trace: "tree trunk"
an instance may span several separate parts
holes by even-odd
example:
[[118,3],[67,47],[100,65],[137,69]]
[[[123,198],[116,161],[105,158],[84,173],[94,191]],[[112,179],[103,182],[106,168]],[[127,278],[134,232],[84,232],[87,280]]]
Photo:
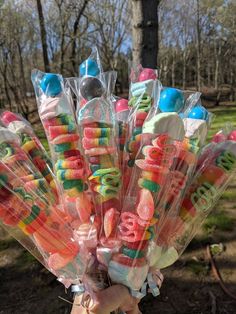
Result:
[[73,26],[73,34],[72,43],[71,58],[72,68],[75,76],[76,75],[78,70],[76,66],[76,39],[78,31],[79,23],[81,18],[88,3],[88,0],[84,0],[83,4],[77,16]]
[[132,25],[133,47],[132,51],[133,59],[134,64],[142,64],[143,67],[152,68],[157,68],[158,42],[158,12],[159,0],[132,0],[132,7],[133,21]]
[[215,89],[218,89],[219,85],[219,70],[220,62],[221,46],[219,42],[219,46],[217,49],[217,43],[216,39],[214,44],[215,56],[215,72],[214,83],[215,83],[214,85]]
[[183,69],[182,84],[182,88],[185,89],[186,87],[186,53],[187,55],[186,48],[187,50],[186,44],[184,49],[183,56]]
[[172,83],[172,87],[176,86],[175,85],[175,70],[176,58],[176,54],[174,49],[173,51],[173,56],[172,60],[171,73]]
[[4,89],[7,99],[10,111],[12,111],[12,105],[11,98],[9,94],[7,83],[7,63],[5,63],[4,66],[4,68],[1,74],[2,74],[3,79],[4,83]]
[[42,0],[37,0],[37,7],[39,20],[41,36],[41,40],[43,53],[43,57],[45,72],[49,72],[50,70],[48,54],[47,43],[47,37],[43,12],[41,1]]
[[197,72],[196,70],[197,78],[197,90],[199,91],[201,88],[201,37],[200,20],[200,9],[199,0],[197,0],[197,23],[196,27],[197,33]]
[[210,62],[208,62],[207,65],[207,84],[209,88],[211,85],[211,69]]
[[22,54],[22,50],[19,41],[17,44],[19,56],[20,66],[21,79],[21,83],[22,89],[21,94],[23,97],[24,100],[26,97],[27,88],[25,76],[24,70],[24,66]]

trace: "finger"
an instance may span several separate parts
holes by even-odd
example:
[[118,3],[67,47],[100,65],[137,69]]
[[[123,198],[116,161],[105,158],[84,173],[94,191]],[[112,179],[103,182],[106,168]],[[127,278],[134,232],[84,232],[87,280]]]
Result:
[[126,314],[142,314],[140,310],[139,309],[138,304],[136,304],[132,310],[128,311],[126,311]]
[[104,290],[100,291],[96,294],[96,298],[94,306],[89,310],[93,313],[100,314],[104,314],[109,313],[119,308],[122,308],[122,306],[127,304],[128,305],[135,306],[137,301],[130,295],[129,290],[125,287],[121,285],[114,285]]
[[74,302],[72,309],[71,314],[87,314],[87,312],[85,308],[81,305],[79,304],[81,304],[83,295],[79,295],[81,296],[76,296]]

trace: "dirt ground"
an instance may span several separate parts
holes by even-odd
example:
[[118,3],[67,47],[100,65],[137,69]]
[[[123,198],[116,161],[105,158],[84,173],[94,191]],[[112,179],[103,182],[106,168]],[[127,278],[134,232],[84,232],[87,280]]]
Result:
[[[228,231],[214,230],[207,233],[202,232],[192,241],[187,250],[180,259],[174,265],[163,272],[165,279],[161,291],[161,295],[155,299],[150,295],[143,299],[140,305],[143,314],[236,314],[236,302],[234,301],[224,293],[212,274],[206,255],[206,243],[223,243],[225,250],[222,254],[216,257],[216,261],[227,287],[232,292],[236,295],[236,229],[234,224],[233,230]],[[8,314],[27,313],[42,314],[42,313],[51,314],[70,313],[71,308],[69,304],[59,298],[59,296],[71,300],[72,296],[69,292],[66,294],[63,286],[47,271],[37,262],[15,241],[2,232],[0,246],[0,313]],[[236,207],[234,201],[229,201],[221,200],[217,207],[217,211],[223,207],[233,222],[236,221]]]

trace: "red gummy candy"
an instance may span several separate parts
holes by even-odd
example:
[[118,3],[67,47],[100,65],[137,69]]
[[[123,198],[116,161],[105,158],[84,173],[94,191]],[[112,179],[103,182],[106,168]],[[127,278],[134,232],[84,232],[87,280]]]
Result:
[[149,190],[145,189],[141,189],[140,191],[139,198],[139,202],[137,206],[136,210],[140,218],[147,221],[152,219],[154,212],[154,203],[153,199],[152,194]]
[[114,208],[109,208],[111,209],[107,210],[104,216],[104,229],[105,235],[107,238],[111,235],[117,224],[119,216],[119,212]]

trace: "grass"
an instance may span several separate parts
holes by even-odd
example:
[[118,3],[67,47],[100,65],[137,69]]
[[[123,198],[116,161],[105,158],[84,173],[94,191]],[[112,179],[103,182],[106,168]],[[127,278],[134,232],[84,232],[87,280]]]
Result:
[[35,257],[28,252],[29,251],[23,250],[19,257],[17,258],[15,266],[20,269],[22,270],[27,268],[33,264],[37,263],[37,260],[34,258]]
[[204,222],[203,228],[206,232],[210,232],[213,230],[227,231],[231,231],[234,229],[235,219],[229,216],[226,212],[222,211],[218,211],[220,212],[214,212],[207,217],[205,224]]
[[196,275],[202,275],[206,276],[208,274],[209,268],[208,264],[205,261],[191,260],[187,262],[187,267],[190,271]]
[[221,199],[224,200],[231,202],[232,202],[236,201],[236,193],[235,189],[229,189],[225,191],[222,196]]
[[209,130],[208,139],[209,139],[216,133],[226,126],[228,123],[232,124],[232,126],[236,128],[236,108],[228,107],[220,107],[218,108],[214,108],[210,110],[214,115],[213,120],[210,131]]

